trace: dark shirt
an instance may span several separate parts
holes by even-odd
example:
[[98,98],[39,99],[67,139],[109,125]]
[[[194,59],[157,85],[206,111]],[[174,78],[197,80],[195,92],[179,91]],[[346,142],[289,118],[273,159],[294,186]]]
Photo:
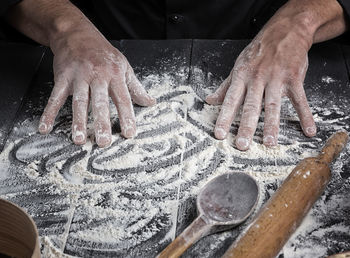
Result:
[[[72,0],[72,2],[78,6],[108,39],[163,39],[186,38],[225,39],[252,39],[268,20],[287,0],[220,0],[216,1],[210,0]],[[14,32],[4,21],[2,17],[11,6],[22,0],[0,0],[0,38],[13,40],[24,39],[19,34]],[[350,16],[350,0],[338,0],[344,9],[348,20]]]
[[1,0],[0,5],[0,17],[4,15],[8,10],[11,6],[21,1],[22,0]]
[[74,3],[83,10],[108,39],[114,39],[128,38],[137,39],[172,39],[176,38],[235,39],[243,39],[252,38],[261,28],[266,22],[287,0],[220,0],[216,1],[210,0],[120,0],[102,0],[98,1],[90,0],[75,0]]
[[0,39],[18,40],[21,39],[23,40],[24,38],[21,34],[17,32],[4,21],[3,16],[5,15],[9,8],[16,4],[20,2],[22,0],[0,0]]
[[348,0],[337,0],[339,3],[343,8],[347,21],[349,22],[350,20],[349,21],[350,15],[350,1]]

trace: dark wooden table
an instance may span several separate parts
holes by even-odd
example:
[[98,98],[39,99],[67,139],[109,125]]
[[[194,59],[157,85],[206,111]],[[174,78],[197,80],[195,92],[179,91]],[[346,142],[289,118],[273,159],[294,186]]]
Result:
[[[204,104],[200,101],[206,94],[204,89],[214,90],[229,73],[237,56],[249,41],[195,40],[148,41],[132,41],[126,40],[112,43],[124,53],[140,78],[153,74],[169,73],[179,85],[190,85],[199,97],[198,108]],[[52,88],[52,53],[45,47],[0,42],[0,86],[1,90],[0,105],[0,150],[7,146],[14,145],[8,156],[9,162],[17,162],[15,153],[18,148],[15,135],[26,126],[26,121],[40,116]],[[330,113],[318,114],[323,120],[317,124],[319,129],[317,138],[323,141],[339,127],[349,131],[350,115],[350,85],[349,81],[350,47],[329,43],[315,45],[309,53],[309,68],[305,82],[305,88],[312,105],[325,108],[329,107]],[[294,237],[294,242],[289,243],[288,251],[282,251],[279,257],[317,257],[317,251],[311,252],[313,246],[323,247],[319,254],[332,254],[350,249],[350,199],[350,168],[349,147],[342,156],[342,161],[334,169],[336,173],[320,202],[327,204],[334,196],[339,199],[326,216],[317,210],[322,205],[316,205],[313,212],[320,223],[322,233],[316,234],[314,230]],[[67,215],[68,206],[55,206],[55,200],[65,197],[47,192],[50,185],[33,183],[22,175],[14,177],[0,175],[0,197],[8,199],[27,209],[29,213],[33,215],[41,236],[49,237],[59,235],[68,227],[69,236],[71,225],[82,223]],[[162,241],[170,229],[171,219],[166,216],[157,220],[153,226],[161,229],[159,234],[134,246],[120,248],[112,247],[101,247],[101,243],[93,243],[71,240],[67,236],[65,242],[53,241],[56,247],[68,254],[87,257],[113,257],[117,256],[142,257],[152,257],[169,243],[170,239]],[[246,225],[239,227],[228,232],[207,237],[188,250],[184,257],[218,257],[223,253]],[[176,236],[196,217],[194,198],[182,198],[177,209]],[[321,148],[322,143],[303,137],[297,121],[282,121],[281,134],[288,135],[307,144],[314,144],[315,149]],[[264,189],[263,203],[276,190],[281,181],[277,180],[271,181],[263,181]],[[210,171],[220,167],[220,157],[211,165]],[[173,193],[163,197],[153,197],[160,201],[167,198],[173,198]],[[245,163],[248,161],[233,157],[237,163]],[[199,145],[198,149],[191,152],[193,156],[204,147]],[[232,126],[232,133],[237,132],[237,127]],[[195,121],[189,121],[195,126],[200,127]],[[208,138],[212,139],[212,133],[208,131]],[[59,121],[56,128],[64,122]],[[181,189],[185,189],[188,185],[183,185]],[[339,230],[340,227],[349,231]],[[0,173],[7,173],[0,169]],[[184,72],[178,73],[181,68]],[[40,208],[40,217],[37,213]],[[261,136],[261,131],[256,133]],[[301,249],[306,251],[302,254]],[[256,162],[266,162],[261,160]]]

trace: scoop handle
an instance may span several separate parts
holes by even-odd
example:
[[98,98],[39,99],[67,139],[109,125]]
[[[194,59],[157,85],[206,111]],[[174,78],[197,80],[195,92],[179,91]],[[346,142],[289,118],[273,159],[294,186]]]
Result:
[[178,257],[184,253],[190,246],[196,242],[202,237],[206,235],[210,230],[212,226],[208,221],[204,215],[200,215],[169,245],[156,257],[161,258],[173,258]]

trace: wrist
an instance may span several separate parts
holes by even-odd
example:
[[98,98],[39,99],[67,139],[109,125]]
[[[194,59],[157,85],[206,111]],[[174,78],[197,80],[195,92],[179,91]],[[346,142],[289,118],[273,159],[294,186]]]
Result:
[[290,29],[289,27],[290,32],[294,34],[299,40],[299,41],[304,43],[304,44],[308,51],[311,47],[313,43],[314,36],[319,26],[320,26],[314,17],[314,13],[307,11],[297,13],[293,14],[289,17],[286,19],[289,19]]
[[264,27],[261,31],[257,37],[261,37],[261,41],[267,45],[284,43],[288,45],[292,45],[296,46],[301,47],[307,51],[311,48],[313,41],[313,37],[317,29],[313,26],[309,26],[310,22],[309,18],[303,15],[294,15],[290,16],[282,15],[275,15]]
[[289,21],[289,27],[286,28],[287,31],[291,31],[299,35],[307,43],[310,49],[312,43],[319,42],[321,38],[329,39],[341,35],[346,29],[346,25],[343,10],[337,0],[289,0],[286,4],[279,9],[269,22],[279,22],[284,19]]
[[63,19],[59,18],[55,20],[54,25],[55,28],[51,30],[49,38],[49,45],[54,54],[58,51],[61,51],[62,49],[71,50],[82,48],[89,48],[95,44],[102,44],[101,42],[106,41],[104,37],[90,21],[82,14],[80,16],[76,16],[68,21],[63,16]]
[[[49,44],[50,48],[55,52],[55,49],[62,47],[69,47],[71,48],[83,42],[88,43],[91,39],[91,35],[96,38],[102,36],[95,27],[89,20],[81,11],[68,1],[64,4],[56,5],[55,12],[51,15],[51,19],[49,23],[47,32]],[[60,0],[65,2],[66,0]]]
[[62,21],[62,24],[58,19],[56,22],[55,28],[50,35],[49,40],[49,45],[54,55],[62,53],[62,51],[68,53],[83,53],[88,50],[95,49],[107,49],[112,46],[106,39],[98,30],[86,17],[82,15],[80,19],[76,18],[69,21]]
[[86,26],[82,21],[82,14],[76,13],[71,13],[67,15],[67,12],[62,12],[62,15],[59,14],[52,18],[52,20],[49,26],[48,34],[49,46],[54,50],[56,46],[61,44],[69,38],[75,38],[75,34],[79,34],[86,30]]

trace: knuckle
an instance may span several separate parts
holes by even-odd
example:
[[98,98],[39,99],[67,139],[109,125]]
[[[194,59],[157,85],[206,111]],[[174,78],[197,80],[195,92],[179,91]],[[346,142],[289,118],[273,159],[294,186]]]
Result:
[[66,87],[66,85],[69,85],[69,75],[66,73],[60,73],[62,74],[55,75],[54,78],[54,85],[57,89],[58,86],[59,88]]
[[246,125],[241,125],[239,128],[239,135],[242,136],[249,136],[253,134],[255,130],[254,129],[252,126]]
[[301,84],[302,85],[303,78],[307,68],[301,67],[303,68],[291,68],[287,69],[286,74],[285,72],[285,77],[284,81],[289,85],[297,84],[297,85]]
[[113,67],[113,72],[116,77],[119,77],[124,75],[125,74],[125,70],[124,66],[115,64]]
[[232,75],[231,85],[233,81],[234,82],[241,81],[244,82],[245,80],[245,72],[248,70],[243,70],[247,68],[239,68],[239,70],[235,70]]
[[305,99],[303,90],[301,89],[296,89],[292,88],[291,90],[290,88],[290,93],[292,101],[296,104],[303,104],[305,103]]
[[300,73],[297,71],[293,70],[289,70],[286,75],[285,80],[286,83],[290,85],[296,83],[294,82],[300,80]]
[[[230,111],[232,105],[233,105],[235,100],[235,96],[232,94],[226,94],[222,108],[223,112],[229,112],[229,109]],[[215,97],[219,98],[220,96],[219,94],[215,96]]]
[[279,110],[279,104],[277,102],[273,101],[265,103],[265,110],[271,111],[275,111]]
[[124,125],[125,126],[130,126],[134,127],[136,124],[136,119],[134,117],[130,116],[124,116],[126,117],[122,117],[121,120],[121,121]]
[[224,129],[229,128],[230,125],[226,122],[221,121],[216,123],[216,127],[223,128]]
[[116,93],[114,94],[117,101],[119,103],[126,104],[124,105],[131,103],[131,97],[129,92],[127,88],[125,87],[121,87],[115,87],[114,92]]
[[226,117],[220,116],[217,121],[216,124],[217,126],[221,127],[225,127],[225,128],[229,126],[230,124],[230,120]]
[[77,95],[73,97],[73,105],[87,105],[89,101],[89,99],[83,96],[82,96]]
[[279,127],[277,123],[271,124],[273,123],[267,123],[269,124],[265,124],[264,127],[264,132],[267,133],[277,133],[279,129]]
[[116,70],[120,70],[125,72],[128,68],[128,64],[126,59],[123,55],[119,54],[113,56],[111,64],[112,64],[114,69]]
[[97,101],[93,104],[96,109],[104,109],[102,110],[108,109],[109,105],[109,102],[106,100],[99,100]]
[[259,81],[263,80],[263,79],[265,76],[266,70],[260,67],[257,67],[253,69],[251,73],[251,79],[254,81]]
[[94,78],[89,85],[91,91],[91,95],[95,97],[106,98],[108,97],[108,82],[103,79],[99,76]]
[[48,106],[53,107],[51,108],[55,108],[59,107],[60,103],[61,102],[59,98],[52,96],[54,97],[50,97],[48,101]]
[[129,72],[125,74],[125,80],[128,85],[131,84],[134,86],[136,79],[133,75],[133,74]]
[[231,73],[230,75],[233,80],[233,78],[244,81],[245,75],[248,71],[248,74],[251,70],[251,69],[250,65],[244,62],[238,61],[235,65],[233,69],[232,68]]
[[54,80],[55,82],[63,78],[69,77],[69,73],[71,64],[67,66],[68,65],[55,65],[54,63]]
[[248,104],[243,107],[242,118],[242,119],[241,123],[249,127],[255,127],[258,121],[259,117],[260,110],[259,106],[254,105],[252,104]]
[[258,105],[256,101],[252,100],[247,100],[244,104],[243,113],[258,113],[259,109],[260,111],[260,106]]

